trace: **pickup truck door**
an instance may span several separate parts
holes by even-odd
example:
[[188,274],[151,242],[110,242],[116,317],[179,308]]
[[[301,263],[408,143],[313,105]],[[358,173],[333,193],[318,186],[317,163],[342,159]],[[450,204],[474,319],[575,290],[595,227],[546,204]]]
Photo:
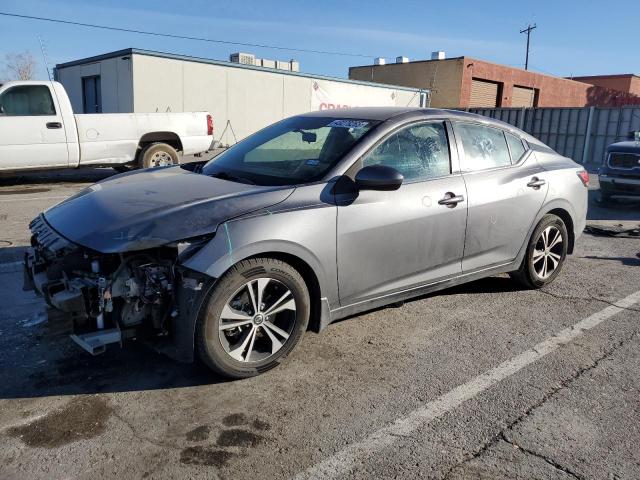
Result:
[[55,101],[49,86],[45,84],[22,84],[18,85],[8,85],[0,94],[0,170],[19,169],[33,167],[53,167],[68,166],[69,158],[66,134],[60,109]]

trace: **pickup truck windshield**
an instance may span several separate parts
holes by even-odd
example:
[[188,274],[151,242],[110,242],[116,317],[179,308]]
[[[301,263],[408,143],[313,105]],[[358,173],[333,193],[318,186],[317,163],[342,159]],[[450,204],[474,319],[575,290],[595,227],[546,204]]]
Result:
[[208,175],[235,181],[261,185],[292,185],[311,182],[319,180],[379,122],[369,120],[314,117],[293,117],[274,124],[254,134],[213,159],[204,166],[202,173]]

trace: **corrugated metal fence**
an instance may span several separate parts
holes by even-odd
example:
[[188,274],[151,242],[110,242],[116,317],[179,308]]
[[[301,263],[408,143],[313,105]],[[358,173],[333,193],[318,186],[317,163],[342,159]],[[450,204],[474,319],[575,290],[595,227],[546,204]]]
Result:
[[500,120],[518,127],[537,138],[561,154],[571,158],[578,163],[595,165],[602,162],[606,146],[614,142],[634,138],[631,132],[640,131],[640,106],[635,106],[610,108],[598,107],[572,108],[486,108],[468,109],[468,111]]

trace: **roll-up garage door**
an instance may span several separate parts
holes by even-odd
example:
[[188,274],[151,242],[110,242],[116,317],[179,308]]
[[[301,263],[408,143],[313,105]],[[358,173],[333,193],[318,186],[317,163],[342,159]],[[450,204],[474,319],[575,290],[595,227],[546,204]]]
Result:
[[534,107],[535,89],[530,88],[515,86],[514,85],[511,106],[514,107]]
[[472,79],[471,91],[471,95],[469,107],[474,108],[482,107],[489,108],[495,108],[498,104],[498,83],[490,82],[477,79]]

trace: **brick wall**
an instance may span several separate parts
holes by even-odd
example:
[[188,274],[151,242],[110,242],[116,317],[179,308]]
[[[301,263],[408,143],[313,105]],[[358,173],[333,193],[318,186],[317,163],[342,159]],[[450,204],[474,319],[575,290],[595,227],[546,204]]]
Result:
[[460,107],[465,108],[469,106],[472,78],[484,79],[503,83],[502,94],[498,107],[510,107],[514,85],[525,87],[534,88],[538,91],[538,107],[572,107],[595,106],[618,106],[628,104],[640,104],[640,97],[638,96],[581,82],[491,63],[464,56],[462,89],[460,97]]
[[[640,105],[640,96],[586,83],[492,63],[467,57],[459,57],[444,60],[424,61],[417,61],[401,64],[391,64],[379,66],[359,66],[349,68],[349,78],[412,87],[431,89],[431,103],[432,107],[455,108],[469,108],[472,77],[502,83],[501,97],[498,107],[511,107],[513,85],[537,89],[537,107],[571,107]],[[640,93],[640,79],[634,77],[638,82],[636,87]]]
[[624,74],[620,75],[605,75],[597,76],[575,77],[571,79],[578,81],[602,87],[608,89],[616,90],[629,93],[635,95],[640,96],[640,77],[632,74]]

